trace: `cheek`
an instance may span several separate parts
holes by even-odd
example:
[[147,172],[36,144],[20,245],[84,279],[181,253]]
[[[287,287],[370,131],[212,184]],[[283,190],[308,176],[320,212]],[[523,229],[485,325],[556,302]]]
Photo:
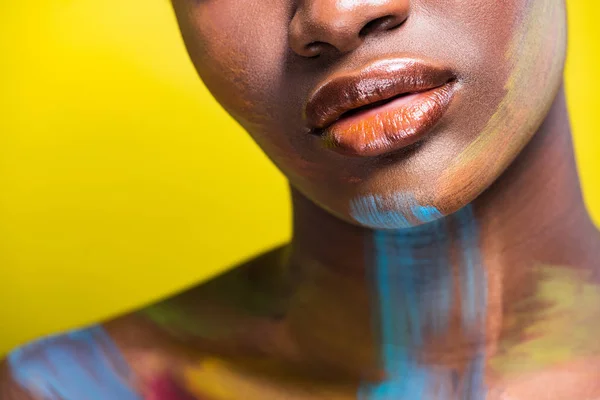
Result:
[[199,5],[190,9],[186,16],[186,29],[182,29],[191,58],[203,81],[214,96],[231,115],[249,130],[255,127],[264,127],[273,117],[273,111],[270,105],[277,104],[275,96],[278,79],[281,75],[287,51],[287,33],[288,7],[270,2],[255,2],[251,0],[222,0]]
[[535,0],[528,3],[512,30],[512,37],[503,51],[493,59],[504,67],[503,80],[496,85],[501,88],[501,98],[472,141],[452,162],[439,179],[439,197],[451,197],[459,187],[470,197],[477,195],[482,186],[490,183],[497,178],[512,161],[530,139],[540,125],[548,110],[560,85],[564,60],[566,33],[563,3],[555,0]]

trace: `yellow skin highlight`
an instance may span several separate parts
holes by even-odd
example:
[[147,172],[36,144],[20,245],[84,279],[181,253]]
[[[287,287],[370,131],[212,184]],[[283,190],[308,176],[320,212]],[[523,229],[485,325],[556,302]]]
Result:
[[533,298],[526,302],[534,301],[545,306],[525,331],[525,336],[532,339],[508,345],[490,360],[490,365],[495,372],[507,377],[543,369],[545,367],[561,364],[579,358],[600,354],[600,342],[598,335],[600,328],[600,285],[589,282],[586,274],[566,267],[550,266],[538,266],[542,279]]
[[[553,0],[534,0],[531,5],[531,9],[522,24],[522,28],[517,32],[505,56],[514,65],[504,87],[506,94],[487,124],[476,139],[471,142],[455,159],[453,163],[440,178],[440,190],[444,198],[455,192],[456,181],[453,177],[467,176],[469,180],[461,184],[471,197],[479,195],[475,192],[482,182],[493,182],[514,159],[510,157],[493,159],[493,155],[509,154],[516,156],[530,139],[530,135],[519,136],[519,132],[528,131],[533,132],[540,121],[526,119],[528,109],[536,108],[539,101],[536,94],[544,91],[547,83],[556,81],[562,74],[563,58],[557,55],[564,53],[566,45],[566,24],[562,21],[563,11],[561,2]],[[544,54],[552,54],[551,59],[544,58]],[[544,118],[545,113],[541,113],[539,117]],[[549,52],[545,50],[549,47],[553,49]],[[527,79],[533,75],[537,79]],[[552,36],[545,34],[552,31]],[[537,53],[531,53],[537,49]]]

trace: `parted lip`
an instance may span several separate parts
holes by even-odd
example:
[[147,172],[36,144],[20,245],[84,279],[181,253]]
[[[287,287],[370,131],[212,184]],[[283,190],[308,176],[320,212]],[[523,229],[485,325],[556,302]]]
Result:
[[377,107],[404,95],[420,93],[440,87],[454,80],[455,77],[451,70],[430,64],[424,61],[412,58],[395,58],[375,61],[363,68],[334,76],[317,86],[309,96],[304,111],[304,115],[311,132],[318,134],[339,120],[363,110]]

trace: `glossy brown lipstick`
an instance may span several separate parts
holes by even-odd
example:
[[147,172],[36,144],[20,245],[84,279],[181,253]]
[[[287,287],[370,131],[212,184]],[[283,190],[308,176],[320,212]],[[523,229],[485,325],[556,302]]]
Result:
[[359,156],[375,156],[398,150],[421,140],[439,121],[447,110],[454,96],[455,88],[455,76],[450,70],[438,67],[417,59],[397,58],[377,61],[361,69],[334,76],[317,87],[309,97],[305,110],[305,116],[312,133],[321,137],[329,148],[344,154]]

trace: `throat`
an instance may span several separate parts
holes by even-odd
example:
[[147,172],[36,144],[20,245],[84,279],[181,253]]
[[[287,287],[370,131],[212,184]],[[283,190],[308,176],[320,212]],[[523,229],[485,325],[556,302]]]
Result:
[[[305,259],[295,267],[301,277],[289,315],[290,330],[302,353],[314,363],[337,368],[348,374],[363,377],[363,389],[369,399],[388,398],[405,399],[399,394],[405,391],[424,390],[443,381],[447,396],[469,385],[471,396],[482,387],[487,344],[488,276],[480,250],[479,229],[472,205],[452,215],[417,227],[394,231],[376,231],[363,237],[362,255],[366,261],[363,269],[350,268],[344,273],[341,269],[327,267],[314,260]],[[387,393],[382,397],[377,397],[376,393]]]
[[[382,383],[370,384],[366,388],[371,394],[370,398],[402,398],[415,391],[425,393],[438,385],[444,386],[424,397],[456,395],[458,391],[475,399],[484,398],[484,377],[486,334],[487,290],[487,275],[479,250],[478,228],[472,208],[468,206],[450,218],[445,218],[423,226],[393,233],[375,232],[375,302],[379,309],[376,325],[380,326],[380,356],[387,380]],[[384,397],[373,396],[385,391]],[[466,379],[470,384],[461,384]]]

